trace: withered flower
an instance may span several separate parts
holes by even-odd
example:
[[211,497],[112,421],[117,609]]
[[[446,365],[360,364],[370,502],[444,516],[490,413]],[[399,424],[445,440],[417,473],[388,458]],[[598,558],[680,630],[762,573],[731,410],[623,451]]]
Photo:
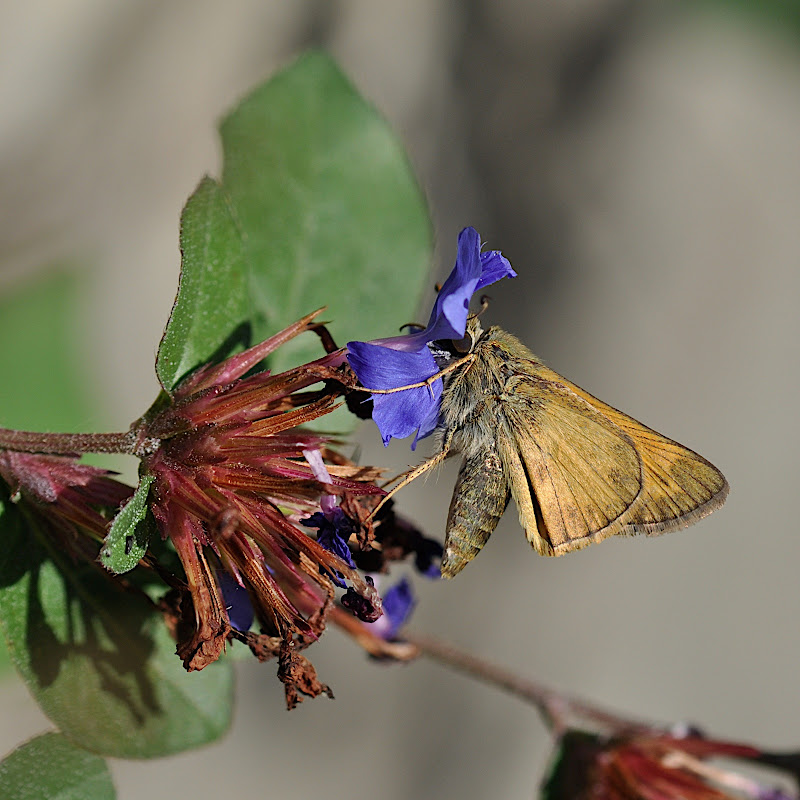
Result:
[[[386,507],[374,521],[372,513],[385,493],[375,482],[382,472],[377,468],[357,465],[336,451],[332,439],[303,427],[330,412],[352,394],[357,382],[341,352],[315,320],[317,311],[249,350],[191,373],[124,434],[41,434],[4,430],[10,449],[0,449],[0,477],[9,498],[40,519],[47,533],[73,557],[100,566],[98,552],[116,512],[133,496],[133,489],[114,480],[110,472],[79,463],[75,451],[123,452],[138,455],[149,492],[147,504],[164,540],[170,542],[182,566],[182,574],[151,549],[139,560],[166,581],[170,591],[159,602],[187,671],[198,670],[217,660],[232,639],[245,643],[260,660],[275,658],[290,708],[306,695],[331,694],[301,652],[318,639],[331,620],[351,634],[370,654],[407,659],[412,649],[389,640],[412,605],[408,589],[390,595],[392,614],[383,627],[368,629],[383,614],[381,598],[366,570],[370,559],[379,572],[386,572],[388,562],[414,553],[423,572],[437,576],[433,544]],[[313,330],[319,334],[329,355],[275,375],[259,367],[265,357],[298,334]],[[336,592],[345,589],[337,605]]]
[[77,457],[50,455],[0,450],[0,476],[10,492],[12,502],[22,503],[27,510],[35,514],[51,536],[73,557],[94,561],[97,555],[97,543],[105,537],[109,520],[113,513],[134,494],[132,488],[115,480],[109,471],[78,462]]
[[562,736],[558,746],[558,754],[544,787],[543,797],[553,800],[796,800],[797,794],[764,783],[738,770],[727,762],[736,761],[786,768],[794,778],[793,766],[798,758],[766,753],[752,746],[708,739],[694,732],[684,736],[644,732],[609,738],[582,731],[570,730]]
[[[376,468],[357,466],[336,451],[328,438],[300,427],[334,410],[343,395],[347,368],[341,351],[276,375],[263,371],[247,374],[270,353],[297,334],[313,329],[315,312],[262,343],[217,365],[202,367],[180,383],[166,407],[143,421],[139,428],[145,471],[154,476],[150,497],[152,510],[162,535],[170,539],[185,569],[188,592],[178,600],[178,652],[188,670],[201,669],[218,658],[230,637],[246,641],[260,658],[278,656],[290,706],[297,690],[313,695],[325,690],[298,651],[320,637],[334,603],[335,584],[346,585],[349,592],[363,599],[363,618],[377,618],[381,612],[380,596],[354,567],[347,540],[359,525],[343,511],[367,497],[384,494],[374,481],[380,474]],[[223,592],[220,586],[222,572],[246,590],[261,634],[236,629]],[[305,523],[327,534],[314,538],[301,526]]]

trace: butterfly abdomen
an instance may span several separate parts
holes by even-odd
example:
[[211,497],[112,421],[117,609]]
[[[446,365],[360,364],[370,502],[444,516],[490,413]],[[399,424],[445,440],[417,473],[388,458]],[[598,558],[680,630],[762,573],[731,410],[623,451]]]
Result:
[[504,474],[502,462],[495,448],[491,446],[479,453],[465,459],[461,467],[448,514],[447,528],[441,570],[443,577],[450,578],[462,570],[480,551],[496,527],[508,504],[510,497],[510,489]]

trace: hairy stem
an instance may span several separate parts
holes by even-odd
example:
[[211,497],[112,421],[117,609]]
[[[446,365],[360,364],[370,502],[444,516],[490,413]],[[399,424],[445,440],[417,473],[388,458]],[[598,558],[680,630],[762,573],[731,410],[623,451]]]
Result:
[[138,445],[136,432],[132,430],[122,433],[43,433],[0,428],[0,449],[32,453],[41,453],[57,455],[67,455],[90,452],[125,454],[134,454]]
[[593,723],[607,732],[614,734],[641,732],[663,732],[662,728],[631,719],[600,708],[589,702],[564,694],[533,680],[524,678],[498,666],[443,642],[437,639],[405,630],[402,635],[404,640],[418,647],[422,654],[442,664],[455,669],[478,680],[503,690],[535,706],[548,726],[558,735],[569,727],[572,720],[579,719]]

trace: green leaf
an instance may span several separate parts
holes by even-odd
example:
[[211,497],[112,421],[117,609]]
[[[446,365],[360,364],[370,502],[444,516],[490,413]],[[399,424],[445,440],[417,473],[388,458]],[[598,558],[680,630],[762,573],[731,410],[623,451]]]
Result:
[[72,744],[62,735],[55,733],[47,733],[36,738],[19,747],[0,763],[0,795],[7,800],[107,800],[114,800],[116,794],[108,767],[103,759]]
[[4,640],[0,637],[0,677],[6,677],[11,671],[11,663],[6,644]]
[[116,516],[113,521],[100,552],[100,562],[110,571],[117,574],[128,572],[136,566],[147,550],[153,525],[151,516],[148,512],[147,498],[155,475],[143,474],[134,494]]
[[0,300],[0,373],[3,377],[3,391],[0,397],[0,426],[40,430],[76,430],[86,426],[90,404],[84,387],[86,377],[75,333],[80,328],[78,305],[85,284],[76,273],[50,272],[34,281],[11,289]]
[[126,758],[144,758],[168,755],[213,741],[224,733],[231,719],[232,673],[229,663],[214,663],[201,672],[185,673],[162,618],[145,596],[91,565],[78,565],[52,547],[38,521],[23,515],[20,509],[7,501],[0,517],[0,619],[15,663],[40,706],[70,740],[98,754]]
[[[394,334],[402,324],[414,319],[431,260],[431,231],[426,205],[400,143],[383,118],[365,102],[328,56],[311,52],[251,93],[224,121],[221,127],[224,153],[222,188],[206,177],[188,202],[182,218],[181,243],[183,255],[179,293],[158,354],[157,371],[163,385],[169,392],[186,372],[209,360],[217,361],[240,347],[260,341],[318,307],[328,306],[324,316],[338,345]],[[270,366],[277,371],[324,354],[317,338],[306,334],[284,345],[270,357]],[[325,428],[342,432],[352,424],[352,417],[338,413],[321,421]]]
[[162,386],[169,392],[187,372],[209,360],[220,360],[238,344],[248,344],[250,308],[248,280],[243,259],[242,240],[222,191],[216,181],[206,176],[189,199],[182,213],[180,239],[182,258],[180,283],[175,303],[158,351],[156,370]]
[[750,27],[753,21],[770,29],[772,33],[785,37],[790,36],[797,37],[800,32],[800,4],[795,0],[788,2],[784,0],[705,0],[701,2],[684,0],[678,7],[692,15],[705,14],[709,10],[716,11],[727,21],[737,16],[741,17],[742,22]]
[[[329,306],[323,318],[331,321],[330,330],[340,347],[353,338],[362,340],[391,335],[414,318],[431,260],[431,230],[424,198],[417,185],[402,146],[382,116],[362,98],[330,58],[322,53],[309,53],[250,94],[221,124],[224,154],[222,185],[242,231],[254,307],[264,320],[255,332],[260,336],[274,333],[319,306]],[[323,355],[315,336],[301,336],[280,349],[271,360],[271,367],[279,369]]]
[[[85,359],[81,358],[76,333],[80,328],[79,305],[85,282],[82,275],[75,272],[56,271],[46,273],[29,282],[6,288],[0,300],[0,373],[3,377],[4,390],[0,394],[0,426],[39,430],[82,430],[93,417],[90,399],[86,390]],[[0,676],[11,670],[4,642],[0,638]]]

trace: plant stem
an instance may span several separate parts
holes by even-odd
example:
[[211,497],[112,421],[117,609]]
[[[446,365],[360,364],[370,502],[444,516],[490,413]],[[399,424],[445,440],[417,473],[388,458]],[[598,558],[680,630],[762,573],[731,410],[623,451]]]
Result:
[[570,726],[571,720],[576,718],[592,722],[612,734],[647,732],[663,732],[663,728],[625,717],[598,707],[586,701],[563,694],[538,682],[524,678],[498,666],[443,642],[437,639],[405,630],[402,634],[404,640],[418,647],[423,655],[522,699],[535,706],[554,733],[560,734]]
[[135,454],[138,443],[136,430],[121,433],[43,433],[0,428],[0,449],[24,452],[66,455],[89,452],[127,454]]

